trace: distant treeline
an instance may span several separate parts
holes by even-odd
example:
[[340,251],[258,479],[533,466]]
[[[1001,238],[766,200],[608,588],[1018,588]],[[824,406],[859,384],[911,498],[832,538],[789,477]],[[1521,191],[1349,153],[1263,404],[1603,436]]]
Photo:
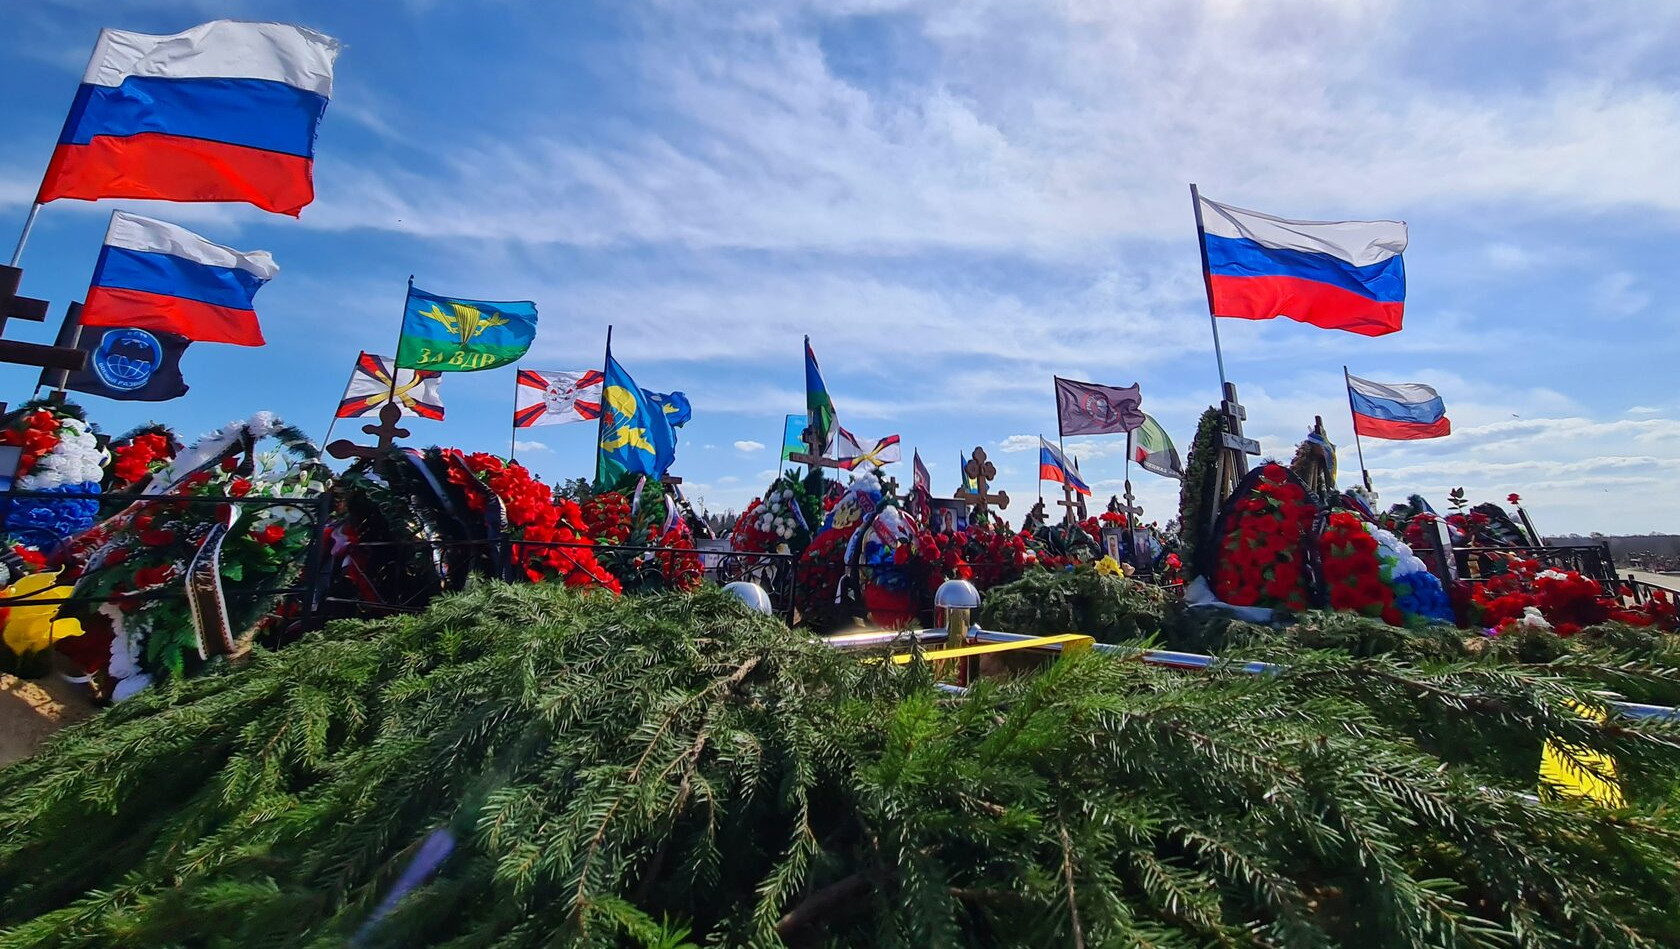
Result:
[[1572,534],[1566,536],[1546,538],[1547,543],[1557,545],[1573,545],[1607,543],[1615,562],[1619,565],[1630,565],[1636,558],[1643,563],[1655,558],[1667,561],[1671,570],[1680,567],[1680,535],[1670,534],[1632,535],[1617,536],[1596,534],[1588,536]]

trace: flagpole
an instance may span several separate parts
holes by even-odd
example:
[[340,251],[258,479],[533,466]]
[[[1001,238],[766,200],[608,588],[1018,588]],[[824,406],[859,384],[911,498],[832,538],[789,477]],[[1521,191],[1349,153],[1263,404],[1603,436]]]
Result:
[[42,205],[38,202],[32,204],[10,260],[10,266],[17,267]]
[[[335,407],[327,432],[321,443],[324,446],[330,442],[332,434],[339,419],[338,413],[339,409]],[[354,382],[356,370],[353,368],[340,399],[340,406],[348,396],[349,388]],[[368,355],[363,351],[359,351],[357,363],[359,365],[362,356]]]
[[608,414],[611,410],[608,398],[606,376],[611,359],[611,341],[613,328],[610,323],[607,328],[604,359],[602,369],[603,374],[601,410],[598,416],[598,432],[596,450],[595,482],[598,489],[601,483],[603,475],[601,446],[605,439]]
[[1222,394],[1228,384],[1223,359],[1215,306],[1204,224],[1198,187],[1192,182],[1189,186],[1194,211],[1202,271],[1207,298],[1210,321]]
[[1139,560],[1136,543],[1136,527],[1137,515],[1130,475],[1130,470],[1134,453],[1133,430],[1126,430],[1126,439],[1124,478],[1124,485],[1128,542],[1128,554],[1135,567]]
[[1351,379],[1348,369],[1344,364],[1344,381],[1346,389],[1350,413],[1350,420],[1353,425],[1357,451],[1360,463],[1363,483],[1366,491],[1371,492],[1373,488],[1363,455],[1362,442],[1358,429],[1357,419],[1352,396]]
[[509,459],[510,463],[514,461],[517,437],[517,420],[518,412],[517,408],[519,381],[519,371],[518,366],[516,362],[514,379],[515,383],[515,411],[510,429],[510,448]]
[[[1042,474],[1038,479],[1038,500],[1040,505],[1042,505],[1044,500]],[[1042,442],[1043,441],[1041,432],[1039,436]]]

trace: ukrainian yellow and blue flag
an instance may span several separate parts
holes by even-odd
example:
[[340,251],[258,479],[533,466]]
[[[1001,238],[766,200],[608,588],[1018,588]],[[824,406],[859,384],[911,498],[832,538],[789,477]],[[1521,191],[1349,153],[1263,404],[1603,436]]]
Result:
[[[604,376],[596,484],[607,489],[615,485],[627,474],[643,475],[653,479],[661,478],[674,460],[675,437],[671,421],[672,416],[687,420],[688,400],[676,392],[662,398],[663,402],[638,386],[608,351]],[[680,409],[673,410],[674,397],[680,397]]]

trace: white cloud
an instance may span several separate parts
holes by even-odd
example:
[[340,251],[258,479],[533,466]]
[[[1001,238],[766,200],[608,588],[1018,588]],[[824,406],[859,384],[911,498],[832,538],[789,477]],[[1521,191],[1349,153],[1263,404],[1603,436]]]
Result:
[[1637,278],[1630,273],[1617,271],[1604,276],[1594,284],[1592,301],[1595,309],[1602,314],[1614,317],[1629,317],[1642,311],[1652,302],[1651,292],[1639,288]]
[[545,452],[550,450],[548,445],[539,441],[517,440],[513,442],[513,446],[516,451],[537,452]]
[[752,440],[738,440],[733,443],[733,447],[738,451],[745,453],[749,453],[761,451],[766,447],[764,443]]
[[1661,414],[1664,410],[1656,407],[1641,405],[1636,405],[1628,409],[1626,414],[1631,415],[1656,415]]

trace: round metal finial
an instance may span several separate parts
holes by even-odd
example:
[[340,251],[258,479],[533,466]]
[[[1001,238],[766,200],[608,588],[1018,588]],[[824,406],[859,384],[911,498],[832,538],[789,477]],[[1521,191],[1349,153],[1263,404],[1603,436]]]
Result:
[[979,608],[981,601],[979,592],[970,581],[958,579],[951,579],[943,582],[937,590],[934,603],[937,608],[948,609],[962,609],[971,610]]
[[773,614],[773,609],[770,598],[764,589],[757,584],[749,581],[733,581],[723,587],[724,591],[738,598],[749,608],[762,614],[769,615]]

